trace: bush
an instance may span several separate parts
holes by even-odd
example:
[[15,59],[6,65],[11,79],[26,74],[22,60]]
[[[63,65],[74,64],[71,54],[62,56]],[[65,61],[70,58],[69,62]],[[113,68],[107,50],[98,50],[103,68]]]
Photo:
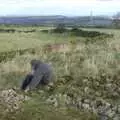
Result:
[[22,55],[27,52],[34,54],[35,53],[35,49],[34,48],[30,48],[28,49],[18,50],[6,52],[1,52],[0,55],[0,62],[8,60],[10,60],[16,56],[17,54]]
[[[71,35],[72,36],[79,36],[77,37],[81,36],[80,37],[95,38],[97,37],[101,39],[102,38],[108,38],[113,37],[113,34],[101,33],[102,32],[92,31],[87,31],[80,29],[76,27],[74,27],[70,30],[66,29],[64,25],[63,24],[59,24],[55,29],[51,29],[51,32],[54,33],[61,33],[59,34],[63,33],[67,33]],[[46,33],[50,32],[47,30],[42,30],[42,32]]]
[[113,35],[108,34],[95,31],[87,31],[75,28],[74,29],[70,29],[72,30],[70,31],[72,36],[76,36],[87,37],[93,38],[94,37],[101,36],[108,37],[112,37]]
[[62,33],[67,32],[67,29],[66,29],[64,24],[59,24],[56,28],[51,31],[54,33]]

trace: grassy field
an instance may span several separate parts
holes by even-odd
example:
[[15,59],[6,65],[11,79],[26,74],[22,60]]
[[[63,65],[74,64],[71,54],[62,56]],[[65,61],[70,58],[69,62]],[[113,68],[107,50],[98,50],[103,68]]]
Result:
[[[20,55],[16,55],[12,60],[4,61],[0,63],[0,88],[1,92],[4,90],[8,90],[14,87],[18,88],[21,82],[25,75],[29,72],[30,68],[30,60],[34,59],[40,59],[53,65],[55,76],[55,83],[53,88],[48,89],[47,87],[43,87],[39,90],[28,93],[22,93],[19,89],[16,93],[22,95],[26,95],[31,98],[25,102],[22,102],[20,108],[11,112],[4,104],[8,105],[4,102],[6,101],[0,102],[0,107],[2,107],[0,114],[1,120],[30,120],[28,119],[37,120],[93,120],[119,120],[120,118],[119,113],[120,115],[120,31],[112,29],[88,29],[108,33],[114,33],[114,38],[109,38],[97,40],[90,42],[86,42],[87,38],[81,37],[69,36],[65,34],[46,34],[38,31],[45,28],[35,27],[33,28],[36,29],[36,32],[30,33],[19,32],[11,33],[0,33],[0,52],[8,51],[12,50],[30,48],[37,48],[35,54],[27,53]],[[54,50],[50,53],[49,51],[45,53],[40,49],[41,45],[46,44],[53,44],[56,43],[66,43],[67,45],[68,51],[61,52]],[[26,28],[19,27],[21,28],[13,28],[19,30],[34,29],[30,27]],[[0,96],[1,100],[3,97]],[[101,117],[106,117],[104,119]],[[13,104],[9,105],[12,106]],[[70,42],[73,41],[73,43]]]

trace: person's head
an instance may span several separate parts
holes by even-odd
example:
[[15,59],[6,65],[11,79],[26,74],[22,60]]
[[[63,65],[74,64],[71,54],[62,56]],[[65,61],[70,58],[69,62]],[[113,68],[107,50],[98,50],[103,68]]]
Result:
[[39,66],[42,62],[39,60],[33,59],[33,61],[32,59],[30,63],[31,65],[32,72],[33,74],[35,70],[36,71]]

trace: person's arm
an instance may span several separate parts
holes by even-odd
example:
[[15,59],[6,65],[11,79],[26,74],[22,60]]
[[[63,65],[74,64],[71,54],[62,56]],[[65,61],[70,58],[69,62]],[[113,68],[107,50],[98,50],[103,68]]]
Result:
[[29,85],[29,90],[36,88],[38,84],[39,84],[43,77],[43,73],[41,72],[40,71],[39,69],[35,71],[34,76],[32,80]]

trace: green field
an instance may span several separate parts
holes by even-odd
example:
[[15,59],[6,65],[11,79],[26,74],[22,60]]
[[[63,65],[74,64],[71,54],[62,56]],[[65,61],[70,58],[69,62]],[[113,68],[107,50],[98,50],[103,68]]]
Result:
[[[0,33],[0,52],[13,50],[22,49],[30,48],[39,47],[44,44],[53,43],[64,43],[68,42],[72,40],[76,40],[77,39],[82,41],[85,38],[77,37],[73,37],[65,35],[60,35],[56,34],[58,35],[45,34],[40,31],[40,30],[47,29],[51,29],[47,27],[43,28],[45,27],[0,27],[3,29],[13,29],[17,30],[26,31],[33,30],[33,29],[37,31],[32,33],[28,33],[20,32],[22,33],[17,32],[13,33]],[[87,29],[91,31],[91,30],[105,32],[109,33],[113,33],[119,37],[119,30],[115,30],[99,29],[101,30],[97,29]]]
[[[9,33],[0,33],[0,52],[12,51],[19,49],[34,48],[35,52],[34,54],[27,52],[21,55],[17,54],[10,60],[5,61],[3,60],[0,64],[0,93],[1,91],[0,100],[0,116],[0,120],[30,120],[28,119],[37,120],[94,120],[101,120],[100,117],[105,115],[98,115],[98,113],[102,114],[104,112],[107,118],[105,120],[120,120],[120,56],[120,30],[110,29],[92,29],[84,28],[84,30],[94,31],[98,31],[106,33],[112,33],[114,36],[110,38],[92,38],[76,36],[71,36],[67,34],[62,34],[44,33],[39,30],[47,29],[49,28],[37,27],[5,27],[4,25],[4,29],[14,29],[24,31],[34,29],[37,31],[30,33],[21,32]],[[19,104],[17,100],[13,101],[14,97],[6,102],[6,95],[9,99],[12,93],[10,95],[6,93],[2,95],[2,94],[5,89],[8,93],[10,89],[14,87],[19,88],[20,83],[24,77],[30,70],[30,60],[35,59],[41,59],[46,62],[47,62],[53,65],[55,76],[55,82],[53,88],[48,89],[47,87],[43,87],[39,90],[26,93],[16,90],[17,95],[26,95],[31,98],[25,102],[21,102],[20,107],[16,110],[13,103]],[[57,43],[64,43],[67,45],[68,51],[61,51],[63,52],[56,51],[48,52],[44,53],[41,49],[42,45],[49,44],[54,44]],[[14,102],[9,105],[7,104],[11,102],[9,101]],[[102,112],[99,112],[99,109],[102,109]]]

